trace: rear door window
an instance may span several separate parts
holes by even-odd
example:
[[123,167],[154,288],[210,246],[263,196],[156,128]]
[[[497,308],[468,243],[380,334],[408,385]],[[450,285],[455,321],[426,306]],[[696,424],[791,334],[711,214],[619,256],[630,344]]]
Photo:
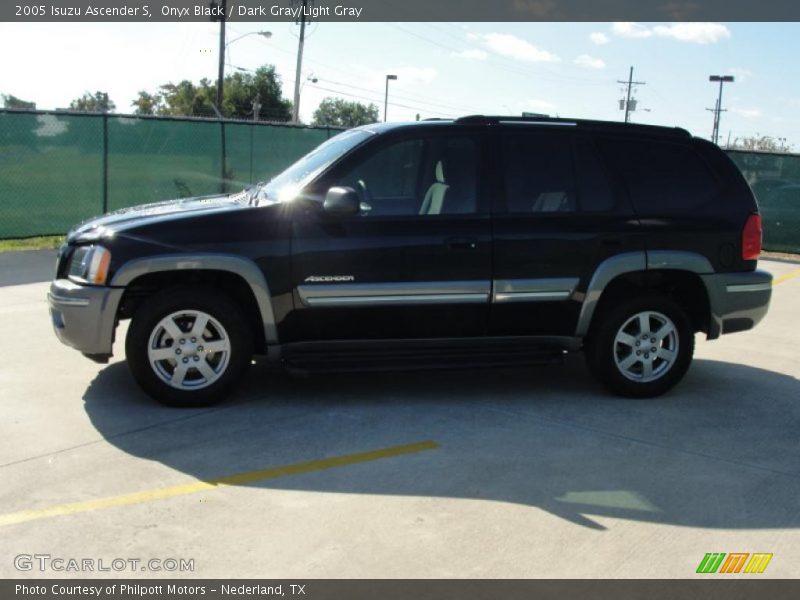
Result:
[[615,207],[615,197],[597,149],[589,136],[521,131],[506,133],[502,139],[502,157],[501,170],[504,181],[507,212],[517,214],[542,214],[609,211]]
[[600,142],[608,160],[625,181],[635,209],[640,216],[663,216],[686,215],[713,205],[718,197],[718,183],[701,156],[690,147],[683,144],[649,140],[617,139],[608,138]]
[[505,186],[507,212],[522,214],[575,212],[577,205],[577,194],[570,138],[566,136],[542,134],[526,134],[522,132],[505,134],[502,140],[502,168]]
[[597,147],[591,138],[585,136],[575,137],[574,150],[576,168],[578,196],[580,211],[585,212],[604,212],[612,210],[615,206],[615,196],[604,165],[599,154]]

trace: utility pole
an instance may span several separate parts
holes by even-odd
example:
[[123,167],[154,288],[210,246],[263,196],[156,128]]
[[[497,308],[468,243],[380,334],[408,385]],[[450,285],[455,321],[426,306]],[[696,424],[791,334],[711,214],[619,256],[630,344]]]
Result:
[[620,102],[620,109],[625,109],[625,117],[624,122],[628,124],[630,117],[630,112],[635,110],[636,100],[631,101],[632,89],[634,85],[645,85],[647,82],[634,81],[633,78],[634,67],[630,66],[629,77],[627,81],[616,80],[618,81],[616,82],[627,86],[627,91],[626,98]]
[[[221,16],[219,18],[220,23],[219,44],[218,82],[217,87],[216,102],[218,110],[222,113],[222,107],[224,96],[224,72],[225,50],[225,42],[226,0],[221,0],[217,5],[220,7]],[[217,3],[212,3],[212,7]]]
[[294,93],[293,112],[293,122],[298,124],[299,120],[300,88],[301,72],[305,32],[307,5],[308,7],[308,0],[302,0],[302,8],[300,20],[300,32],[297,59]]
[[734,83],[734,77],[729,75],[728,76],[712,75],[708,78],[710,82],[719,82],[719,92],[717,102],[714,109],[706,109],[713,112],[714,112],[714,121],[712,133],[712,141],[716,144],[718,144],[719,136],[719,130],[721,118],[721,112],[725,112],[727,111],[722,109],[722,105],[723,83]]
[[261,106],[259,97],[257,96],[252,102],[253,116],[253,121],[258,121],[259,119]]
[[227,190],[226,180],[227,176],[226,159],[227,155],[225,127],[224,117],[222,111],[222,107],[224,96],[224,85],[225,41],[225,32],[226,0],[221,0],[218,2],[212,1],[209,5],[211,12],[211,21],[220,20],[219,50],[218,79],[216,93],[216,102],[213,108],[220,122],[220,193],[225,194]]

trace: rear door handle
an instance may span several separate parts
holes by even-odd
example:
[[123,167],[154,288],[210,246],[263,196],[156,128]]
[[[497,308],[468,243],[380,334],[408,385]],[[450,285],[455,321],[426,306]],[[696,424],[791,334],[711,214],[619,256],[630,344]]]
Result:
[[445,243],[449,249],[455,250],[476,249],[478,240],[476,238],[458,237],[454,237],[445,239]]

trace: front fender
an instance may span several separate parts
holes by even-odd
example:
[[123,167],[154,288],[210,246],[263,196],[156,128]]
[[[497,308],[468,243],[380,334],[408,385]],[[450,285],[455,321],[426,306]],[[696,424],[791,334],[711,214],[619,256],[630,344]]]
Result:
[[192,253],[190,254],[171,254],[154,256],[131,260],[123,265],[114,275],[110,284],[111,286],[124,288],[137,278],[152,273],[174,271],[199,270],[226,271],[240,276],[249,285],[257,304],[263,324],[265,340],[269,345],[278,343],[277,331],[269,286],[262,272],[252,260],[240,256],[217,253]]

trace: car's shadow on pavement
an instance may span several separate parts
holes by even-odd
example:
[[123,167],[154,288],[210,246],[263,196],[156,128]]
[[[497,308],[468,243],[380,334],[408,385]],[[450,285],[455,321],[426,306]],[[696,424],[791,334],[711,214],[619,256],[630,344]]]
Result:
[[156,461],[200,480],[427,440],[437,441],[439,449],[328,470],[259,481],[253,487],[340,493],[443,497],[509,502],[536,507],[583,526],[606,529],[591,516],[623,518],[683,526],[717,528],[783,528],[800,526],[800,435],[800,383],[795,377],[738,364],[697,359],[684,383],[663,398],[636,401],[614,397],[599,389],[588,376],[579,357],[570,357],[563,366],[528,369],[329,375],[295,379],[256,364],[233,400],[217,408],[180,410],[162,407],[139,392],[124,363],[115,363],[102,370],[84,394],[85,408],[94,426],[111,444],[134,456]]

